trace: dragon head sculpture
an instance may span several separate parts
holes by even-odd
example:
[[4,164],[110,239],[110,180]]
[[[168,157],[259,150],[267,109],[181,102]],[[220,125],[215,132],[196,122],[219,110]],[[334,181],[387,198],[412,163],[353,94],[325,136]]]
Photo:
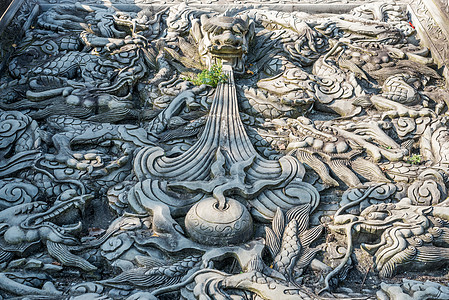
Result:
[[255,29],[254,21],[246,17],[238,17],[216,16],[210,17],[206,15],[202,15],[200,19],[195,19],[192,23],[192,27],[191,32],[199,46],[199,52],[204,63],[209,67],[220,60],[225,64],[230,64],[233,68],[235,73],[242,73],[245,69],[244,64],[248,50],[248,45],[254,35]]

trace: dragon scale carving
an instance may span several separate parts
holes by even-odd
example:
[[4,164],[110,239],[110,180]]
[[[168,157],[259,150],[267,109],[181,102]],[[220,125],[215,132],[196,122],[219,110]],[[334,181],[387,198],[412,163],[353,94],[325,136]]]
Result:
[[[307,299],[447,299],[447,287],[434,281],[422,282],[421,271],[439,283],[449,260],[449,230],[448,191],[449,161],[448,96],[444,71],[434,63],[444,61],[435,47],[421,42],[423,26],[415,22],[432,13],[415,9],[423,3],[388,2],[348,3],[337,7],[303,3],[271,5],[277,0],[265,1],[268,7],[226,3],[226,9],[215,5],[183,3],[112,1],[110,6],[68,1],[46,3],[41,11],[27,7],[17,11],[15,23],[24,25],[22,38],[5,52],[0,82],[0,297],[7,299],[32,299],[42,297],[62,299]],[[22,14],[37,14],[24,23]]]

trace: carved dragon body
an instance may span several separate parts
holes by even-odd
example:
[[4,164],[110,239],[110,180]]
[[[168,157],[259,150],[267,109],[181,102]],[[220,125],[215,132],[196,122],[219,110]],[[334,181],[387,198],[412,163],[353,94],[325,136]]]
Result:
[[449,242],[447,238],[448,210],[444,203],[434,206],[414,206],[409,199],[405,198],[396,204],[383,204],[373,205],[367,208],[357,217],[350,215],[339,215],[334,224],[329,228],[346,234],[345,228],[351,227],[354,231],[366,234],[380,235],[380,240],[374,244],[365,243],[360,246],[374,257],[376,269],[382,277],[390,277],[400,270],[406,268],[423,269],[443,263],[449,260]]
[[4,210],[0,213],[0,221],[2,225],[2,230],[0,242],[1,254],[1,262],[7,261],[16,255],[24,255],[28,251],[32,251],[32,246],[40,243],[44,244],[49,254],[56,259],[63,265],[78,267],[89,272],[97,268],[80,257],[75,255],[70,252],[70,247],[79,245],[79,241],[74,237],[74,233],[78,232],[81,228],[81,222],[71,225],[65,225],[59,226],[52,221],[68,213],[72,213],[83,208],[85,202],[93,198],[92,194],[72,197],[56,204],[49,208],[45,202],[35,202],[18,205]]
[[[346,277],[353,250],[359,243],[373,257],[376,271],[386,277],[412,266],[421,267],[449,262],[449,213],[446,206],[449,153],[449,134],[445,117],[441,115],[447,98],[428,51],[413,43],[413,29],[400,5],[371,3],[345,13],[312,15],[304,12],[242,6],[221,12],[212,7],[189,5],[152,6],[152,10],[119,12],[120,5],[104,8],[77,3],[69,6],[56,5],[41,14],[11,57],[8,72],[0,77],[1,109],[0,134],[0,267],[8,271],[26,264],[26,272],[41,259],[45,269],[36,269],[36,285],[10,273],[0,274],[0,295],[24,297],[49,293],[61,297],[61,292],[42,282],[46,274],[58,270],[69,275],[73,266],[84,272],[66,292],[68,296],[154,299],[160,297],[195,299],[319,299],[309,286],[324,284],[328,290],[333,276]],[[183,76],[212,76],[204,68],[218,69],[213,64],[221,64],[221,81],[215,89],[205,84],[197,87]],[[83,224],[71,224],[84,202],[95,197]],[[337,233],[347,235],[346,254],[340,254]],[[333,270],[326,263],[343,257],[342,263]],[[326,226],[331,230],[325,240],[317,240]],[[101,211],[107,199],[114,215]],[[97,282],[79,282],[94,274]],[[321,249],[324,263],[314,258]],[[32,259],[12,259],[32,253]],[[395,287],[382,287],[391,296]],[[34,252],[40,245],[45,254]],[[97,267],[105,269],[88,275]],[[306,273],[310,265],[316,273]]]

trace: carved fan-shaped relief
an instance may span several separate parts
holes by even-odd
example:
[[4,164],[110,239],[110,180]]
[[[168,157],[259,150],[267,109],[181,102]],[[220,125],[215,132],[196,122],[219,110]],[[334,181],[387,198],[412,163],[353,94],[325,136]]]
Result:
[[[448,59],[443,52],[420,45],[422,23],[416,24],[415,3],[325,4],[290,4],[269,2],[267,8],[220,1],[215,5],[155,2],[114,0],[109,5],[89,2],[35,0],[12,5],[6,16],[11,28],[2,32],[0,97],[0,298],[70,297],[78,299],[302,299],[339,298],[343,292],[354,299],[373,297],[377,285],[384,300],[397,288],[411,295],[407,283],[380,283],[400,272],[415,272],[446,264],[449,260],[448,221],[449,133],[447,115],[448,94],[440,60]],[[360,285],[355,278],[366,278]]]

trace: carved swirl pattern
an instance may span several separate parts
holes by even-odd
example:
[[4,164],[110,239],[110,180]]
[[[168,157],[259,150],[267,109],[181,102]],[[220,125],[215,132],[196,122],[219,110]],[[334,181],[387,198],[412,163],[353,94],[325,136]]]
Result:
[[[34,1],[15,1],[23,4],[2,34],[0,89],[0,298],[141,299],[297,299],[340,298],[342,292],[353,298],[370,298],[381,285],[383,299],[395,299],[391,291],[400,289],[413,298],[412,288],[382,285],[401,271],[412,277],[423,271],[435,276],[434,267],[449,263],[449,228],[448,195],[449,161],[448,94],[439,67],[449,62],[448,36],[433,8],[439,0],[391,3],[350,1],[312,0],[306,2],[273,0],[229,4],[229,0],[189,1],[110,0],[106,1],[41,0],[40,11]],[[417,43],[423,30],[427,33],[427,47]],[[364,288],[354,279],[366,271]],[[439,11],[447,14],[447,6],[440,3]],[[67,288],[67,277],[74,282]],[[29,18],[32,9],[38,16]]]
[[416,181],[409,187],[408,192],[408,196],[412,201],[413,205],[420,205],[431,206],[440,203],[441,199],[445,199],[447,195],[445,186],[438,182],[430,179],[423,181]]
[[18,179],[5,179],[0,181],[0,206],[4,209],[15,205],[32,202],[36,200],[39,192],[38,188],[32,184],[23,181]]

